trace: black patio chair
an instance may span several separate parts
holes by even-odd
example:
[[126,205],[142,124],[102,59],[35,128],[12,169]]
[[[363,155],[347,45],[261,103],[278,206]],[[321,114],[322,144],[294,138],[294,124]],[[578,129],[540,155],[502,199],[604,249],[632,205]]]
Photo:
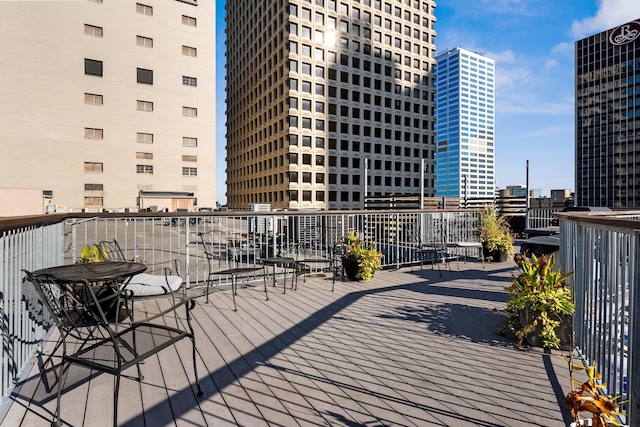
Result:
[[[262,270],[264,286],[264,290],[267,300],[269,300],[265,277],[265,273],[263,264],[256,264],[258,253],[251,248],[244,251],[236,247],[233,240],[223,242],[219,240],[215,241],[214,236],[217,231],[213,230],[211,231],[198,233],[207,263],[206,294],[206,303],[209,303],[209,298],[210,288],[216,280],[220,280],[223,277],[231,277],[231,286],[234,311],[237,310],[236,300],[238,279],[246,279],[248,283],[250,276],[255,277],[258,271]],[[253,260],[253,264],[249,263]]]
[[[127,286],[127,290],[135,297],[149,297],[173,294],[182,289],[182,297],[186,296],[186,289],[182,286],[183,280],[178,274],[180,266],[180,258],[152,264],[146,262],[147,270],[154,274],[142,273],[133,276]],[[111,241],[101,241],[98,248],[104,252],[103,256],[106,261],[117,261],[130,262],[135,260],[126,257],[118,242],[115,239]]]
[[[134,378],[140,382],[143,378],[139,363],[185,338],[191,339],[195,381],[197,389],[197,396],[203,396],[197,373],[195,336],[191,323],[191,311],[194,306],[193,300],[185,297],[159,313],[141,320],[124,323],[110,323],[103,309],[105,301],[100,296],[101,290],[109,286],[119,289],[119,283],[110,283],[106,281],[97,285],[86,280],[71,283],[46,274],[37,275],[24,270],[25,278],[24,286],[33,286],[46,310],[50,313],[60,333],[60,341],[56,346],[56,350],[61,349],[60,374],[56,373],[57,393],[56,409],[52,426],[62,426],[60,403],[66,379],[71,363],[114,375],[114,392],[113,425],[117,426],[118,402],[120,383],[123,373],[133,366],[137,366],[138,376]],[[167,326],[166,318],[172,313],[180,327]],[[181,307],[185,307],[185,315],[180,317],[176,311]]]

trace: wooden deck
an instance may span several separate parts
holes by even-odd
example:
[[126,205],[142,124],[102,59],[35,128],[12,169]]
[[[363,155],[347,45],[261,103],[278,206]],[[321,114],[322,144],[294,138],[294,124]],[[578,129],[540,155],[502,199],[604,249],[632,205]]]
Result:
[[[494,333],[504,323],[505,288],[515,272],[513,262],[482,264],[470,261],[440,274],[429,266],[377,272],[372,282],[337,282],[332,293],[330,277],[308,277],[305,284],[300,279],[297,291],[271,287],[267,302],[260,284],[238,290],[238,311],[234,313],[229,289],[215,292],[207,305],[202,297],[193,311],[199,357],[198,366],[204,397],[195,397],[189,341],[163,351],[142,366],[145,378],[141,383],[124,378],[120,391],[119,426],[368,426],[566,426],[570,422],[563,400],[570,387],[567,366],[557,352],[549,354],[539,349],[515,350],[512,342]],[[112,425],[113,377],[73,366],[60,410],[65,425],[93,427]],[[55,393],[46,391],[36,363],[15,389],[2,426],[48,426],[55,408]]]

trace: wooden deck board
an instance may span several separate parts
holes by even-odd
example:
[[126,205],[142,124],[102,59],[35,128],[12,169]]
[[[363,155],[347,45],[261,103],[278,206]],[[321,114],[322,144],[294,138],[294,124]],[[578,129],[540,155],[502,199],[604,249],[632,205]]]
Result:
[[[507,340],[493,333],[504,317],[492,311],[503,307],[507,297],[503,289],[511,279],[511,263],[487,264],[484,270],[476,263],[461,264],[461,270],[447,271],[408,269],[377,272],[372,282],[337,281],[331,293],[331,275],[310,276],[282,294],[282,277],[275,288],[268,282],[269,298],[266,302],[261,280],[239,288],[236,298],[238,310],[234,312],[230,289],[215,289],[207,305],[201,296],[192,314],[198,349],[197,364],[204,397],[196,398],[190,341],[185,340],[147,360],[142,369],[145,379],[141,383],[123,378],[120,393],[119,420],[120,425],[233,426],[325,426],[332,425],[463,426],[509,426],[523,424],[551,427],[567,425],[561,397],[570,389],[566,370],[557,354],[546,355],[540,350],[516,351]],[[71,367],[69,389],[63,397],[62,416],[67,425],[91,427],[111,425],[113,378],[106,374],[93,375],[84,368]],[[46,393],[39,381],[39,369],[36,365],[14,391],[13,403],[1,425],[43,426],[50,422],[55,405],[55,393]],[[162,308],[149,301],[143,308],[152,311]]]

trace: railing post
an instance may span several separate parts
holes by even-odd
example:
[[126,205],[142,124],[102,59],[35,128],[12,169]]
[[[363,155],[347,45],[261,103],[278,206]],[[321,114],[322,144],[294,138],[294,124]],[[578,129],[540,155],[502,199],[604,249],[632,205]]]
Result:
[[635,342],[636,338],[640,337],[640,317],[638,313],[640,306],[640,274],[639,270],[640,262],[640,232],[636,231],[633,233],[634,241],[633,273],[629,293],[632,311],[629,316],[629,342],[627,347],[629,352],[628,359],[630,364],[629,369],[629,378],[627,378],[628,406],[626,424],[630,426],[637,425],[640,421],[640,346]]

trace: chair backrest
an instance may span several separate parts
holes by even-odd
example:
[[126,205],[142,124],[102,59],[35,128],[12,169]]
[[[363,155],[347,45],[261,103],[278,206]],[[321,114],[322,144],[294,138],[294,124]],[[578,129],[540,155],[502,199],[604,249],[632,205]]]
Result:
[[106,260],[115,262],[116,261],[123,261],[121,262],[132,261],[126,258],[118,242],[115,239],[111,241],[101,241],[99,246],[106,254]]
[[99,325],[107,324],[107,314],[103,311],[104,301],[99,301],[103,298],[96,294],[92,286],[87,283],[70,284],[58,282],[54,277],[43,275],[35,275],[25,270],[25,280],[23,284],[23,295],[27,295],[34,290],[38,294],[40,302],[48,312],[60,331],[62,337],[71,336],[77,339],[94,338]]

